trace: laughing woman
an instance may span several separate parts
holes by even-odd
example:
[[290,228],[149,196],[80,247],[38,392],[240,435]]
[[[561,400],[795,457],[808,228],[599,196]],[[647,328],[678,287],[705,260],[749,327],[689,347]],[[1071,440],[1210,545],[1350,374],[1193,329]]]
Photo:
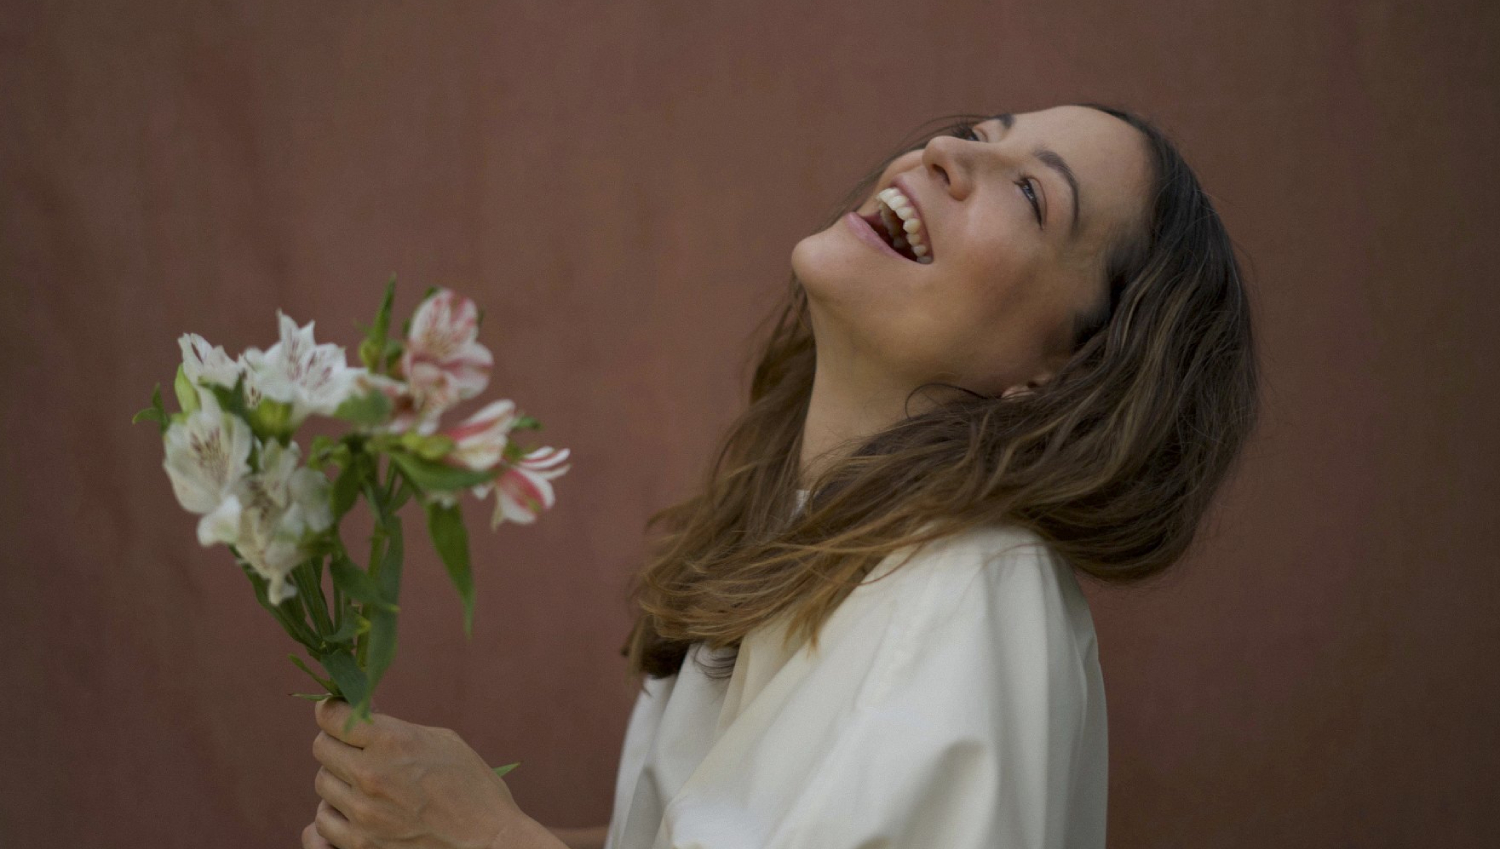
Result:
[[870,174],[826,227],[795,245],[786,302],[758,360],[747,409],[729,430],[698,494],[651,517],[664,528],[632,590],[637,618],[624,650],[642,684],[623,744],[611,823],[596,829],[547,831],[519,812],[498,778],[494,806],[474,813],[501,846],[605,846],[609,849],[1065,849],[1104,849],[1107,805],[1107,717],[1094,626],[1076,571],[1105,585],[1140,582],[1179,562],[1256,421],[1257,374],[1248,296],[1225,228],[1183,158],[1155,128],[1125,111],[1075,104],[1013,115],[971,116],[932,132]]
[[1228,236],[1192,172],[1161,133],[1130,114],[1102,107],[1069,106],[962,121],[889,161],[849,198],[855,206],[794,247],[788,304],[757,365],[749,409],[733,426],[701,496],[657,515],[671,528],[637,583],[639,617],[628,647],[630,667],[646,676],[628,727],[609,835],[609,849],[850,849],[881,846],[1006,849],[1105,846],[1107,763],[1105,697],[1092,620],[1073,568],[1105,583],[1137,582],[1178,562],[1255,421],[1256,377],[1249,303]]

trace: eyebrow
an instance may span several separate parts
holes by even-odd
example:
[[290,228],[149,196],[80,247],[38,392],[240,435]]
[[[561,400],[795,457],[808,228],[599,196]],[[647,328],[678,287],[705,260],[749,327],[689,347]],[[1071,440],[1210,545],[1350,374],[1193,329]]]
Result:
[[[1065,160],[1053,150],[1045,147],[1039,147],[1032,152],[1039,161],[1057,171],[1064,179],[1072,191],[1072,216],[1070,236],[1076,234],[1081,203],[1081,194],[1076,176]],[[1005,112],[994,116],[1008,132],[1016,122],[1014,114]]]

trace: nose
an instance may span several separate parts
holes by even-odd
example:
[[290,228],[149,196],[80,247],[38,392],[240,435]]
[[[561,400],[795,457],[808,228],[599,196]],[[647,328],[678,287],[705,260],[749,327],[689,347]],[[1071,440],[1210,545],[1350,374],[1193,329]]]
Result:
[[948,135],[941,135],[929,140],[922,150],[921,164],[946,185],[949,193],[955,200],[963,200],[973,188],[973,147],[977,144]]

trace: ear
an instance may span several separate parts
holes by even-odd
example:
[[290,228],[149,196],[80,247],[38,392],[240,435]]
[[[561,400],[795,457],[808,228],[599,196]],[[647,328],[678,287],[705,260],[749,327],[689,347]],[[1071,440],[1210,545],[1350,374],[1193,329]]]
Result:
[[1037,384],[1029,380],[1026,384],[1017,384],[1001,392],[1001,399],[1034,393]]
[[1045,369],[1036,374],[1024,384],[1017,384],[1008,388],[1002,392],[1001,397],[1005,398],[1032,393],[1051,379],[1055,372],[1051,369]]

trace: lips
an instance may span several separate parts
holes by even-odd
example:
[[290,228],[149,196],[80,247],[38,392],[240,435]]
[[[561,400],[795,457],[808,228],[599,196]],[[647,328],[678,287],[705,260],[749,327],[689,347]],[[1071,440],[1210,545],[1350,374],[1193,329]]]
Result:
[[914,260],[899,253],[886,242],[885,238],[877,231],[876,226],[864,217],[851,210],[844,218],[845,223],[853,230],[858,238],[875,249],[892,257],[916,264]]
[[904,179],[897,177],[888,186],[876,192],[876,207],[870,214],[858,216],[891,253],[915,264],[930,264],[935,257],[919,206],[907,193],[911,189]]

